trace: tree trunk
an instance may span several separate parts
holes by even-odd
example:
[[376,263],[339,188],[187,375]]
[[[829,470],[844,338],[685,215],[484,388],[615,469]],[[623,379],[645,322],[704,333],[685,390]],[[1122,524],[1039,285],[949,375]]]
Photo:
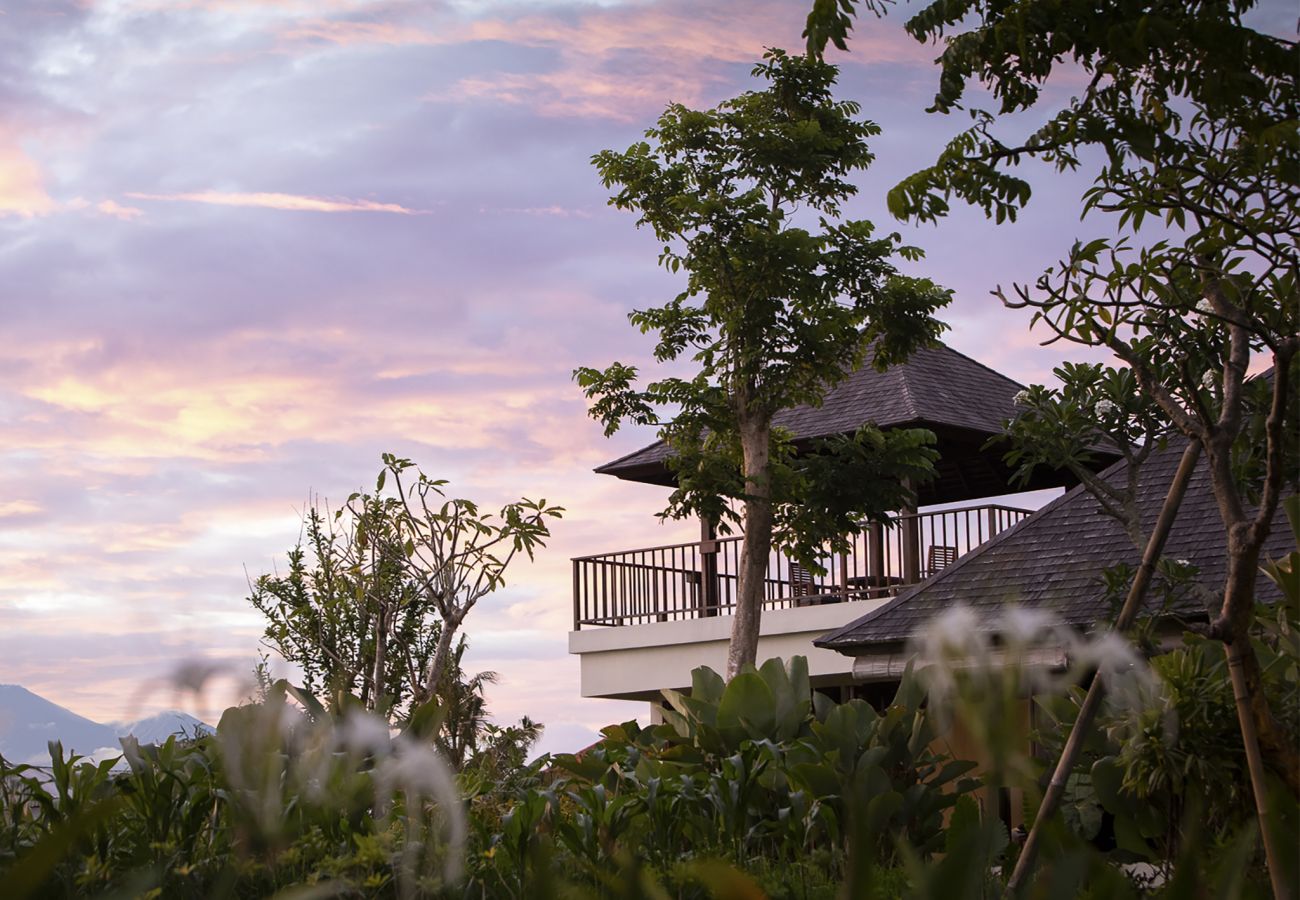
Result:
[[442,685],[451,651],[451,646],[460,623],[460,621],[443,619],[442,628],[433,658],[430,662],[426,674],[422,702],[426,702],[436,697]]
[[770,420],[763,418],[756,420],[741,420],[740,431],[745,482],[744,533],[738,575],[737,599],[727,659],[726,678],[731,680],[746,663],[755,665],[767,570],[771,547],[773,520],[770,477]]
[[1274,819],[1271,798],[1268,789],[1260,747],[1261,742],[1256,727],[1256,708],[1264,704],[1255,699],[1259,696],[1258,683],[1252,689],[1248,682],[1244,657],[1248,654],[1253,657],[1248,635],[1225,646],[1235,704],[1249,771],[1251,786],[1271,884],[1274,900],[1290,900],[1294,895],[1285,873],[1285,856],[1277,837],[1277,824]]
[[1250,777],[1252,793],[1275,900],[1294,897],[1294,893],[1286,878],[1285,851],[1278,845],[1277,828],[1265,771],[1265,758],[1282,778],[1293,796],[1300,794],[1300,772],[1296,751],[1269,706],[1262,690],[1262,675],[1249,633],[1253,618],[1254,592],[1258,567],[1258,543],[1244,538],[1245,527],[1229,529],[1228,574],[1221,617],[1214,624],[1215,635],[1224,641],[1236,710]]
[[[1046,825],[1055,815],[1063,798],[1065,789],[1104,696],[1104,678],[1099,671],[1094,677],[1063,749],[1018,860],[1006,887],[1006,897],[1016,896],[1031,874],[1036,864],[1038,848]],[[1184,452],[1150,536],[1147,541],[1141,562],[1113,628],[1114,632],[1123,633],[1128,630],[1140,611],[1150,583],[1201,452],[1201,444],[1192,440]]]
[[376,620],[374,665],[372,681],[373,687],[373,692],[368,708],[377,709],[384,700],[386,667],[387,612],[381,600]]
[[1234,696],[1239,717],[1246,715],[1252,720],[1251,731],[1257,740],[1261,756],[1283,780],[1294,796],[1300,797],[1300,755],[1268,703],[1262,689],[1262,672],[1248,633],[1254,617],[1254,601],[1259,559],[1258,548],[1243,545],[1238,538],[1230,533],[1228,560],[1229,565],[1221,617],[1213,624],[1212,635],[1225,643],[1234,684]]

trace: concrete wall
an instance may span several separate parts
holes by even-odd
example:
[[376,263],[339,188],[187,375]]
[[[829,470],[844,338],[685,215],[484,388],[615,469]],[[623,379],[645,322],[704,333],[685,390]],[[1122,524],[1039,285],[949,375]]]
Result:
[[[723,616],[619,627],[593,628],[569,633],[569,652],[581,656],[581,696],[637,700],[656,700],[662,688],[684,689],[690,686],[690,672],[703,664],[721,673],[725,667],[732,617]],[[757,660],[805,655],[815,684],[848,683],[852,678],[853,658],[813,647],[812,640],[852,621],[880,606],[885,600],[870,600],[787,609],[763,611]]]

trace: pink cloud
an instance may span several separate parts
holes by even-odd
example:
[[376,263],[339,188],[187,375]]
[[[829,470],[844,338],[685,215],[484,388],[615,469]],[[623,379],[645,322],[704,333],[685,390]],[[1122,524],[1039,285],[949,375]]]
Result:
[[[586,9],[573,17],[542,13],[513,16],[489,16],[470,21],[410,22],[410,5],[388,4],[388,18],[314,18],[283,25],[276,35],[285,46],[329,44],[341,48],[408,45],[443,46],[487,42],[554,51],[558,60],[544,71],[498,72],[459,79],[452,88],[425,96],[431,102],[488,100],[526,106],[544,115],[639,120],[671,101],[697,104],[712,96],[713,88],[730,82],[732,74],[721,66],[754,62],[768,46],[783,46],[797,52],[802,46],[802,17],[786,3],[718,3],[705,5],[671,2]],[[853,53],[841,61],[851,65],[883,63],[928,66],[936,50],[915,43],[896,26],[864,28],[854,36]]]
[[131,221],[144,215],[144,211],[135,207],[121,205],[111,199],[106,199],[95,205],[96,210],[106,216],[126,221]]
[[576,218],[585,219],[590,218],[592,214],[587,210],[579,208],[568,207],[556,204],[546,206],[524,207],[505,207],[499,208],[481,207],[479,213],[486,214],[524,215],[526,216],[541,217]]
[[445,43],[446,39],[425,28],[378,21],[314,19],[289,25],[279,36],[286,41],[319,41],[341,46],[370,45],[428,45]]
[[172,202],[190,202],[224,206],[261,208],[291,211],[324,212],[378,212],[411,215],[420,214],[425,211],[410,209],[399,204],[357,199],[300,195],[276,192],[233,192],[206,190],[205,191],[161,194],[137,192],[127,192],[126,196],[140,200]]
[[29,218],[54,212],[58,205],[46,192],[41,168],[18,145],[0,143],[0,217],[13,216]]

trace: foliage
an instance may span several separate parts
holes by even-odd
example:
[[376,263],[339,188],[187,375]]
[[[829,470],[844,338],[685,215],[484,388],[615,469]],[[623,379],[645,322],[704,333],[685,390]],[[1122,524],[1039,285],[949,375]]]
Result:
[[[1138,390],[1132,371],[1098,364],[1066,363],[1052,371],[1061,387],[1032,386],[1017,397],[1018,414],[1005,423],[1006,435],[991,439],[990,444],[1009,443],[1006,461],[1015,469],[1014,477],[1024,485],[1038,466],[1069,471],[1095,495],[1105,512],[1121,524],[1137,549],[1146,546],[1138,501],[1141,467],[1152,452],[1165,446],[1168,426],[1156,406]],[[1096,475],[1098,449],[1118,453],[1126,462],[1124,485],[1114,485]]]
[[[635,327],[659,335],[654,355],[659,363],[681,362],[688,371],[637,387],[638,370],[618,362],[605,369],[580,368],[574,373],[608,435],[626,422],[655,425],[671,451],[677,483],[665,516],[697,515],[725,526],[740,519],[730,500],[742,504],[745,531],[729,677],[742,662],[754,662],[763,571],[774,538],[814,565],[819,545],[843,537],[863,515],[881,516],[908,495],[899,482],[928,476],[933,458],[919,435],[886,433],[866,427],[853,438],[798,448],[812,458],[800,463],[789,435],[773,430],[772,417],[782,408],[820,402],[825,392],[870,357],[882,369],[936,338],[942,327],[931,315],[950,295],[927,280],[900,276],[891,258],[918,259],[921,251],[902,245],[898,234],[876,237],[871,222],[842,220],[841,205],[857,191],[847,178],[873,161],[866,141],[880,129],[857,118],[858,104],[833,99],[834,66],[771,49],[753,73],[770,84],[702,112],[671,104],[643,141],[623,152],[605,151],[593,157],[605,186],[618,189],[611,204],[638,213],[638,225],[650,226],[661,245],[660,264],[687,277],[686,289],[663,306],[630,314]],[[842,463],[856,465],[857,478],[824,479]],[[797,508],[830,498],[836,504],[812,515],[799,515]]]
[[[1194,812],[1202,831],[1217,835],[1239,834],[1253,823],[1249,784],[1225,656],[1215,643],[1188,632],[1181,647],[1154,658],[1151,664],[1160,686],[1156,704],[1115,704],[1103,715],[1085,747],[1081,769],[1063,810],[1067,824],[1083,839],[1097,838],[1101,825],[1098,814],[1107,816],[1118,859],[1145,861],[1171,867],[1187,839],[1186,818]],[[1300,657],[1293,646],[1270,652],[1264,629],[1256,636],[1257,650],[1269,660],[1264,689],[1279,708],[1292,708],[1296,689],[1295,669]],[[1082,703],[1083,691],[1077,687],[1064,697],[1038,697],[1042,717],[1036,738],[1048,751],[1058,750]],[[1300,739],[1300,723],[1293,714],[1287,727]]]
[[[467,615],[482,598],[505,585],[505,573],[514,559],[522,553],[530,559],[550,536],[548,520],[562,517],[563,507],[524,498],[504,505],[495,513],[483,511],[474,500],[446,496],[447,481],[428,477],[409,460],[385,453],[374,495],[359,493],[351,496],[348,504],[377,502],[387,510],[396,524],[395,535],[407,575],[419,584],[422,601],[438,613],[442,632],[414,699],[423,703],[437,696],[443,680],[449,675],[454,640]],[[388,479],[392,479],[395,496],[380,496]]]
[[[481,684],[493,677],[488,673],[463,681],[459,666],[465,642],[455,643],[460,626],[477,601],[504,584],[505,572],[516,554],[532,555],[550,535],[545,521],[562,515],[559,507],[525,499],[503,506],[497,514],[484,512],[471,500],[445,497],[445,481],[431,479],[418,470],[408,485],[412,462],[386,454],[374,493],[355,493],[334,514],[315,506],[304,517],[305,544],[290,550],[288,575],[263,575],[253,583],[250,602],[267,617],[264,642],[304,672],[304,687],[338,711],[352,696],[363,706],[400,720],[437,696],[442,706],[465,714],[447,719],[452,725],[481,705]],[[449,733],[447,749],[458,763],[462,757],[458,737]],[[390,478],[396,495],[382,493]]]
[[263,703],[227,709],[215,734],[181,742],[174,737],[155,747],[123,738],[123,756],[93,764],[52,745],[49,774],[30,766],[0,763],[6,828],[0,853],[8,896],[268,896],[293,885],[314,886],[333,895],[409,896],[457,879],[464,828],[450,772],[430,747],[406,736],[392,737],[385,721],[357,708],[341,719],[311,718],[288,702],[282,682]]
[[[907,30],[919,40],[944,39],[934,112],[962,110],[970,84],[980,84],[999,102],[998,114],[971,108],[972,127],[952,139],[935,164],[905,179],[889,194],[891,212],[921,222],[945,217],[953,196],[979,207],[996,222],[1011,219],[1030,198],[1030,184],[1009,170],[1026,159],[1043,160],[1061,171],[1094,164],[1092,185],[1082,197],[1082,214],[1109,216],[1113,233],[1074,243],[1063,259],[1033,283],[995,292],[1009,307],[1028,308],[1055,340],[1108,349],[1129,368],[1146,401],[1204,453],[1227,544],[1227,574],[1209,632],[1224,643],[1262,833],[1277,894],[1285,893],[1274,809],[1270,808],[1267,766],[1287,782],[1290,807],[1300,795],[1300,751],[1261,688],[1264,675],[1251,641],[1260,555],[1284,491],[1296,489],[1300,427],[1296,357],[1300,350],[1300,114],[1300,42],[1255,30],[1245,19],[1251,0],[1125,2],[933,0],[908,21]],[[1032,109],[1041,125],[1028,137],[1005,139],[1003,123],[1010,114]],[[1059,82],[1063,65],[1086,78],[1086,88],[1059,105],[1048,88]],[[1257,356],[1272,364],[1272,378],[1246,380]]]
[[900,842],[925,857],[942,848],[944,815],[976,783],[963,777],[973,764],[944,759],[930,748],[937,734],[920,706],[921,690],[910,676],[883,714],[858,699],[839,705],[812,691],[804,658],[796,657],[787,666],[777,659],[744,670],[728,683],[706,667],[694,670],[690,694],[665,691],[664,724],[646,728],[632,721],[604,729],[604,740],[582,753],[554,758],[556,778],[546,789],[526,796],[495,833],[480,835],[487,848],[477,856],[480,880],[502,896],[523,896],[545,866],[565,860],[549,877],[559,879],[560,871],[596,887],[633,859],[669,890],[683,891],[713,859],[752,874],[775,897],[830,896],[856,853],[865,859],[864,867],[894,874],[879,876],[881,888],[898,876],[880,866],[896,864]]
[[[1010,305],[1030,307],[1055,339],[1108,348],[1128,366],[1145,406],[1165,424],[1204,444],[1227,530],[1251,520],[1241,508],[1246,498],[1259,505],[1253,537],[1266,532],[1282,487],[1296,487],[1296,384],[1291,362],[1300,347],[1299,253],[1293,237],[1300,227],[1300,91],[1300,49],[1294,41],[1254,31],[1241,18],[1251,3],[1062,4],[1040,0],[1015,11],[973,1],[930,4],[908,22],[909,32],[931,39],[960,24],[967,29],[947,38],[935,110],[960,108],[968,82],[981,81],[1001,102],[1001,114],[1043,105],[1043,88],[1068,56],[1089,76],[1088,90],[1061,106],[1040,130],[1015,147],[992,137],[990,114],[977,113],[977,126],[954,141],[939,162],[896,187],[891,200],[896,213],[930,221],[944,214],[953,195],[979,205],[996,218],[1009,217],[1029,198],[1028,185],[1006,171],[1024,158],[1041,158],[1061,169],[1083,165],[1085,149],[1101,151],[1093,186],[1083,197],[1083,212],[1111,216],[1120,236],[1076,242],[1067,257],[1030,287],[1016,287]],[[1244,382],[1253,353],[1264,353],[1274,365],[1274,378]],[[1239,604],[1249,604],[1250,585],[1242,583]]]
[[[936,754],[936,704],[909,674],[890,707],[878,713],[859,700],[837,705],[811,690],[805,662],[750,667],[728,684],[708,670],[696,670],[691,694],[669,694],[663,725],[611,725],[598,744],[579,754],[525,763],[521,746],[479,771],[480,757],[455,778],[416,729],[394,735],[385,720],[357,707],[335,717],[318,705],[297,706],[284,682],[275,683],[265,702],[227,710],[215,735],[151,746],[125,742],[123,759],[96,764],[66,756],[55,745],[49,772],[3,763],[0,770],[0,876],[10,897],[209,896],[491,897],[724,898],[993,898],[1002,892],[999,870],[1015,857],[1003,823],[981,814],[970,792],[969,765]],[[1205,771],[1185,775],[1220,779],[1181,799],[1173,782],[1138,796],[1117,763],[1095,767],[1092,790],[1110,815],[1156,824],[1133,843],[1103,854],[1064,830],[1055,835],[1035,897],[1136,897],[1137,888],[1113,866],[1119,860],[1153,857],[1173,800],[1186,801],[1163,897],[1194,897],[1200,887],[1225,897],[1256,896],[1254,835],[1199,803],[1221,804],[1217,791],[1241,788],[1241,767],[1209,772],[1225,758],[1207,756]],[[1212,712],[1158,737],[1162,755],[1136,750],[1134,777],[1148,783],[1146,758],[1185,760],[1210,746],[1203,737],[1226,730]],[[1196,675],[1187,703],[1196,708],[1199,687],[1213,682]],[[1117,758],[1103,743],[1099,758]]]
[[288,573],[261,575],[252,585],[249,602],[267,618],[263,641],[287,661],[302,669],[304,687],[337,709],[343,696],[356,696],[365,708],[397,711],[408,707],[431,659],[441,631],[440,622],[399,559],[397,529],[392,508],[372,499],[364,503],[354,502],[339,516],[315,506],[308,510],[303,523],[305,540],[288,552]]

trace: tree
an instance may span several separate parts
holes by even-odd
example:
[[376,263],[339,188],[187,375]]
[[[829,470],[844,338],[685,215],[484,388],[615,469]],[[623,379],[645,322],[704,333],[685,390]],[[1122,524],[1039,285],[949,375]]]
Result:
[[[392,476],[396,496],[382,500],[392,512],[398,546],[405,575],[417,584],[422,603],[437,613],[442,627],[417,697],[434,698],[451,667],[453,643],[464,620],[479,601],[505,584],[505,574],[512,561],[522,553],[532,560],[535,550],[543,546],[550,535],[547,520],[561,518],[562,507],[525,498],[503,505],[496,514],[485,512],[472,500],[448,497],[443,489],[448,482],[429,478],[408,460],[385,453],[384,467],[377,480],[376,493],[383,491],[387,477]],[[350,502],[371,500],[365,495],[353,495]]]
[[[880,518],[909,496],[902,483],[928,475],[932,458],[921,432],[883,434],[869,427],[851,439],[823,443],[796,457],[790,435],[773,431],[772,417],[780,408],[820,401],[825,391],[861,364],[870,346],[872,364],[883,368],[937,337],[942,327],[931,315],[950,295],[929,281],[900,276],[891,258],[919,259],[921,251],[902,245],[898,234],[875,238],[870,222],[842,220],[840,205],[857,191],[846,178],[872,161],[866,138],[879,133],[876,124],[857,120],[858,104],[833,100],[834,66],[771,49],[753,73],[770,84],[703,112],[671,104],[644,141],[621,153],[606,150],[593,158],[605,186],[618,189],[610,204],[639,213],[638,225],[650,225],[662,246],[659,262],[672,272],[686,271],[687,288],[665,305],[631,314],[633,325],[659,334],[654,356],[661,364],[690,358],[694,374],[664,378],[638,390],[636,368],[616,363],[602,371],[583,367],[574,373],[608,435],[625,422],[655,425],[673,453],[678,484],[665,515],[699,514],[723,526],[738,520],[728,501],[742,503],[744,530],[736,609],[727,664],[728,678],[756,657],[765,573],[774,538],[815,564],[813,547],[848,534],[862,514]],[[826,479],[839,461],[856,468],[863,478]]]
[[[405,459],[386,454],[374,493],[356,492],[334,514],[313,506],[303,519],[306,542],[290,551],[288,575],[263,575],[253,585],[249,601],[269,619],[263,639],[287,660],[302,667],[307,691],[323,694],[335,710],[353,697],[365,707],[399,718],[436,699],[450,721],[458,722],[473,711],[473,697],[480,698],[479,712],[468,719],[482,718],[481,689],[490,676],[464,679],[459,662],[465,646],[459,628],[478,601],[503,585],[506,569],[520,552],[531,555],[549,536],[546,520],[562,515],[559,507],[525,499],[504,505],[497,514],[483,512],[472,500],[445,497],[445,481],[430,479]],[[465,741],[453,734],[447,738],[458,747]],[[383,492],[390,477],[395,491]]]
[[401,560],[391,508],[373,498],[361,503],[358,498],[344,510],[332,512],[315,503],[305,512],[302,539],[288,554],[288,574],[263,574],[251,586],[249,602],[266,617],[263,642],[303,671],[303,687],[337,712],[353,698],[365,708],[397,716],[414,702],[441,633],[441,621],[421,596],[418,583],[409,577]]
[[[1044,87],[1065,61],[1088,78],[1085,91],[1050,112],[1046,125],[1026,137],[1008,140],[999,135],[997,115],[971,108],[974,125],[951,141],[935,165],[907,178],[890,194],[891,209],[898,215],[930,222],[946,214],[953,196],[977,205],[998,221],[1011,218],[1030,197],[1030,185],[1007,170],[1026,159],[1042,159],[1063,172],[1099,158],[1092,186],[1083,197],[1083,212],[1112,215],[1119,236],[1077,241],[1062,261],[1031,285],[996,292],[1010,307],[1029,308],[1054,339],[1108,348],[1122,361],[1167,423],[1202,447],[1228,542],[1228,572],[1209,632],[1223,642],[1275,894],[1287,895],[1267,801],[1265,761],[1300,795],[1300,756],[1261,691],[1261,669],[1250,640],[1260,556],[1284,488],[1295,488],[1295,357],[1300,348],[1300,252],[1294,236],[1300,231],[1300,50],[1295,41],[1255,31],[1242,18],[1253,4],[1244,0],[1155,0],[1143,3],[1035,0],[1014,4],[965,1],[930,3],[906,24],[918,40],[945,38],[935,112],[962,110],[968,83],[978,80],[998,99],[1000,115],[1043,106]],[[807,35],[822,46],[836,35],[853,3],[842,0],[839,21],[817,6]],[[1247,371],[1256,358],[1272,362],[1272,378],[1247,381]],[[1263,412],[1252,430],[1251,406]]]

